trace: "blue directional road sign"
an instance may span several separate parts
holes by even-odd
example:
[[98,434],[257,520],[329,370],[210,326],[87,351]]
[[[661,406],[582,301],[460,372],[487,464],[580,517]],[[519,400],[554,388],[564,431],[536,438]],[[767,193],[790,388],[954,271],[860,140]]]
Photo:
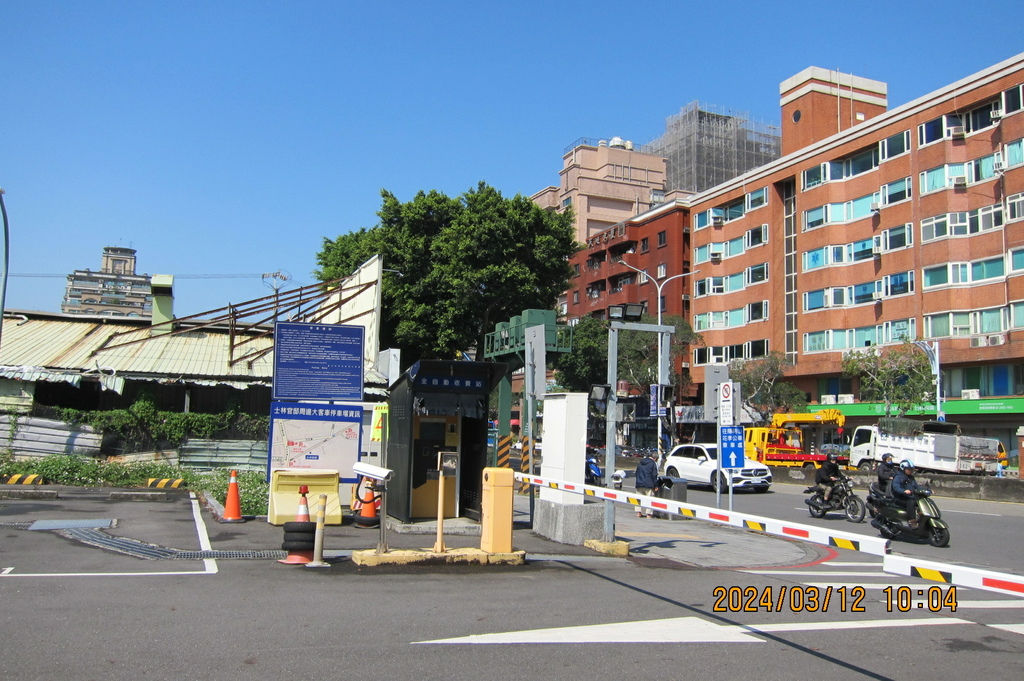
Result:
[[743,428],[738,426],[724,426],[721,428],[722,468],[737,469],[745,467],[744,443],[743,438]]

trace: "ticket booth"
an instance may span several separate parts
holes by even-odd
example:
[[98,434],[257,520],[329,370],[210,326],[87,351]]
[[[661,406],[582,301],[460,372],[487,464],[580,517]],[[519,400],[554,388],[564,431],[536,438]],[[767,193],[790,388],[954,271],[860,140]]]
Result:
[[446,479],[444,512],[446,517],[467,517],[479,519],[481,510],[482,473],[487,464],[488,400],[490,392],[507,370],[502,363],[437,360],[422,360],[409,368],[390,389],[388,435],[385,466],[395,471],[388,487],[388,514],[403,522],[438,517],[438,460],[441,452],[458,454],[455,476]]

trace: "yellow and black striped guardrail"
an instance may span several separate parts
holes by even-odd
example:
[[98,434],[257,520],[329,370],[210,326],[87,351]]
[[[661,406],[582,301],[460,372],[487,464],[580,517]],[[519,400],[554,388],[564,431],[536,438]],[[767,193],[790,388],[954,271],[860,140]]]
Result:
[[6,484],[41,485],[44,481],[43,476],[36,474],[10,474],[4,482]]
[[502,468],[510,468],[510,461],[511,447],[514,441],[514,438],[510,436],[503,436],[498,439],[496,457],[496,466]]
[[180,478],[175,479],[167,478],[162,479],[156,478],[149,478],[148,480],[147,487],[152,488],[177,489],[185,485],[184,479]]

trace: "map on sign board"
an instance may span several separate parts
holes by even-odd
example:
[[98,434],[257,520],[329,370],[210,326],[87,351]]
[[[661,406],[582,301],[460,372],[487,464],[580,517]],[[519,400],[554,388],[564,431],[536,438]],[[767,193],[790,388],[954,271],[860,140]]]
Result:
[[271,412],[269,464],[271,470],[286,469],[327,469],[339,471],[342,482],[357,482],[352,470],[359,457],[362,421],[362,408],[356,404],[347,406],[292,402],[273,402]]

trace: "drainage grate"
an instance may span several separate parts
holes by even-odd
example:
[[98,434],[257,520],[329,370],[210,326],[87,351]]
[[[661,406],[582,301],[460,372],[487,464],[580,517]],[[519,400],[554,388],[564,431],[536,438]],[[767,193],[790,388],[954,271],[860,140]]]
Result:
[[176,550],[173,556],[169,556],[174,559],[191,560],[218,559],[278,559],[283,558],[288,554],[282,550],[263,550],[229,551],[212,550],[192,551]]
[[83,528],[107,528],[111,527],[114,521],[111,519],[89,519],[85,520],[36,520],[26,529],[31,530],[59,530]]

